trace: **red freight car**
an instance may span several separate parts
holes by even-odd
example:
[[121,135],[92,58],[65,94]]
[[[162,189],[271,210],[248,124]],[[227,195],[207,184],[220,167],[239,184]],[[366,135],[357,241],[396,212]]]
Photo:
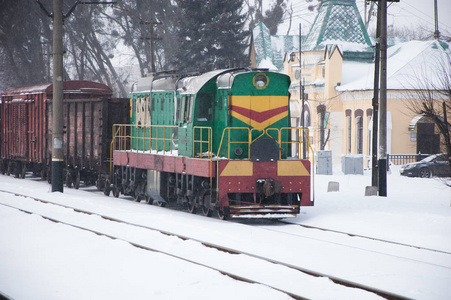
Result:
[[[87,81],[64,81],[64,147],[65,177],[66,185],[78,187],[81,180],[88,185],[96,183],[101,187],[104,181],[99,179],[99,174],[108,174],[109,147],[112,135],[112,125],[116,123],[127,123],[129,119],[129,99],[112,99],[112,90],[104,84]],[[0,167],[2,173],[13,174],[17,177],[25,177],[25,172],[30,171],[44,178],[50,178],[49,173],[51,169],[52,108],[53,84],[48,84],[9,88],[2,93],[1,118],[1,160]]]

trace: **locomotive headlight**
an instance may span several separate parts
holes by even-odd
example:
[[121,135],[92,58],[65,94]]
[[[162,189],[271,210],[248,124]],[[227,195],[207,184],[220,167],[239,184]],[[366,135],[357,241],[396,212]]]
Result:
[[264,73],[258,73],[254,76],[253,81],[253,83],[256,88],[258,89],[262,89],[266,88],[269,83],[269,79],[267,75]]

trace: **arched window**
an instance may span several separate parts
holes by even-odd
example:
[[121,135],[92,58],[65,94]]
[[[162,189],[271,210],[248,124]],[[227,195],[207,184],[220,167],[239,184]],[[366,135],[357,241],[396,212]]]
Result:
[[345,112],[346,118],[346,123],[347,141],[346,145],[347,153],[348,154],[352,153],[351,152],[351,124],[351,115],[352,111],[349,109],[348,108]]
[[327,123],[325,119],[326,113],[326,106],[323,104],[317,106],[317,112],[319,115],[318,120],[320,121],[319,122],[318,126],[320,135],[319,139],[320,145],[320,150],[324,150],[326,142],[325,134]]
[[359,109],[358,108],[355,112],[356,124],[356,153],[359,154],[363,154],[363,110]]

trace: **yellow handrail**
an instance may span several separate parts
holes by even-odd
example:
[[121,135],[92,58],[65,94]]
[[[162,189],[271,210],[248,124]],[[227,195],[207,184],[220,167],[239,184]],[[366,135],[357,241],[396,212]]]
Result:
[[[110,146],[110,174],[113,175],[113,152],[116,150],[127,151],[125,150],[148,151],[152,150],[161,151],[159,147],[163,141],[162,151],[173,153],[173,144],[179,140],[173,138],[173,129],[178,127],[171,125],[148,125],[142,126],[127,124],[115,124],[113,127],[113,137]],[[271,138],[271,132],[276,132],[276,140],[280,148],[283,144],[298,145],[298,151],[295,155],[299,160],[302,147],[311,150],[306,151],[307,155],[306,159],[309,159],[309,153],[312,149],[307,138],[304,146],[302,139],[302,135],[309,136],[308,129],[299,127],[269,128],[265,130],[261,130],[251,129],[247,127],[228,127],[224,128],[216,155],[220,155],[224,142],[227,142],[227,159],[230,159],[231,144],[246,144],[248,149],[248,159],[250,159],[251,153],[250,145],[256,140],[266,134]],[[212,164],[212,158],[213,154],[212,145],[212,127],[193,126],[193,158],[195,154],[196,145],[199,145],[200,152],[199,155],[203,159],[203,145],[206,144],[208,149],[208,153],[207,157],[210,161],[210,186],[212,186],[213,175]],[[235,141],[231,141],[231,131],[246,130],[247,140]],[[282,141],[282,133],[286,130],[295,130],[296,140]],[[219,193],[219,157],[216,162],[216,175],[217,179],[216,186],[216,192]],[[258,137],[252,140],[252,135],[255,131],[262,132]],[[313,173],[314,157],[311,174],[314,183]],[[207,136],[204,141],[204,130],[207,130]],[[170,147],[166,150],[166,145],[169,140]],[[166,137],[168,130],[171,137]],[[160,137],[161,128],[163,132],[162,137]],[[279,160],[283,153],[279,152]],[[196,138],[196,133],[198,133],[199,139]],[[227,133],[227,141],[224,140]],[[156,136],[153,136],[153,130]],[[315,197],[313,192],[312,197]]]
[[[209,162],[210,170],[210,177],[209,175],[210,181],[210,202],[214,194],[213,193],[212,183],[213,181],[213,174],[212,159],[213,155],[212,150],[212,128],[210,127],[198,126],[194,126],[193,129],[193,146],[192,144],[193,151],[193,155],[191,156],[195,157],[195,151],[196,143],[200,144],[199,145],[200,152],[199,153],[199,157],[203,159],[203,145],[207,143],[207,158],[209,159],[210,163]],[[205,142],[203,139],[203,132],[206,128],[207,132],[207,139]],[[197,129],[200,133],[200,139],[196,139],[196,131]]]
[[[200,152],[199,154],[200,158],[203,158],[203,152],[202,152],[204,143],[205,144],[207,144],[207,148],[208,158],[211,159],[212,157],[212,129],[211,127],[199,126],[194,126],[193,129],[193,149],[192,156],[194,157],[196,156],[195,151],[195,147],[197,142],[199,144]],[[203,132],[206,128],[207,132],[207,139],[205,142],[203,139]],[[196,129],[200,132],[200,139],[196,139],[195,137]]]

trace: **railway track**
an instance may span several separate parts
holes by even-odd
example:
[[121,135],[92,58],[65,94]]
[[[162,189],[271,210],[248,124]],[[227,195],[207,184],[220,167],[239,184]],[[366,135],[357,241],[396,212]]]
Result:
[[387,240],[375,237],[358,234],[343,231],[335,230],[328,228],[309,225],[294,223],[289,221],[279,220],[273,220],[273,222],[291,226],[298,226],[303,228],[319,230],[320,231],[334,233],[341,235],[344,235],[355,238],[359,238],[374,241],[381,242],[393,245],[406,247],[413,248],[418,250],[422,250],[434,252],[449,255],[451,256],[451,252],[437,249],[410,244],[398,242],[390,240]]
[[[360,289],[362,293],[369,292],[387,299],[403,299],[403,296],[346,280],[283,262],[218,244],[150,226],[139,224],[115,217],[67,205],[58,204],[44,199],[32,198],[12,192],[22,201],[10,201],[0,200],[0,204],[29,213],[38,215],[49,220],[91,232],[114,239],[122,240],[142,249],[158,252],[214,270],[238,280],[265,285],[288,295],[296,299],[304,299],[313,297],[300,285],[287,284],[286,278],[290,278],[289,282],[303,282],[308,277],[328,277],[337,285],[341,285],[343,289],[352,288]],[[121,234],[122,230],[127,233],[131,227],[138,231],[145,231],[146,239],[140,240],[126,234]],[[204,246],[187,252],[185,247],[191,247],[186,241],[194,242]],[[56,214],[48,211],[48,204],[57,206],[63,212]],[[173,247],[173,238],[181,239],[182,243],[188,244],[183,247]],[[234,268],[238,257],[240,261],[245,262],[246,268]],[[89,225],[92,217],[96,217],[98,226]],[[264,268],[265,272],[257,274],[251,270]],[[206,259],[213,255],[218,258],[213,261]],[[278,273],[277,277],[264,275]],[[158,234],[158,240],[151,237]],[[160,241],[157,243],[151,242],[155,240]],[[187,255],[194,252],[196,255]]]

